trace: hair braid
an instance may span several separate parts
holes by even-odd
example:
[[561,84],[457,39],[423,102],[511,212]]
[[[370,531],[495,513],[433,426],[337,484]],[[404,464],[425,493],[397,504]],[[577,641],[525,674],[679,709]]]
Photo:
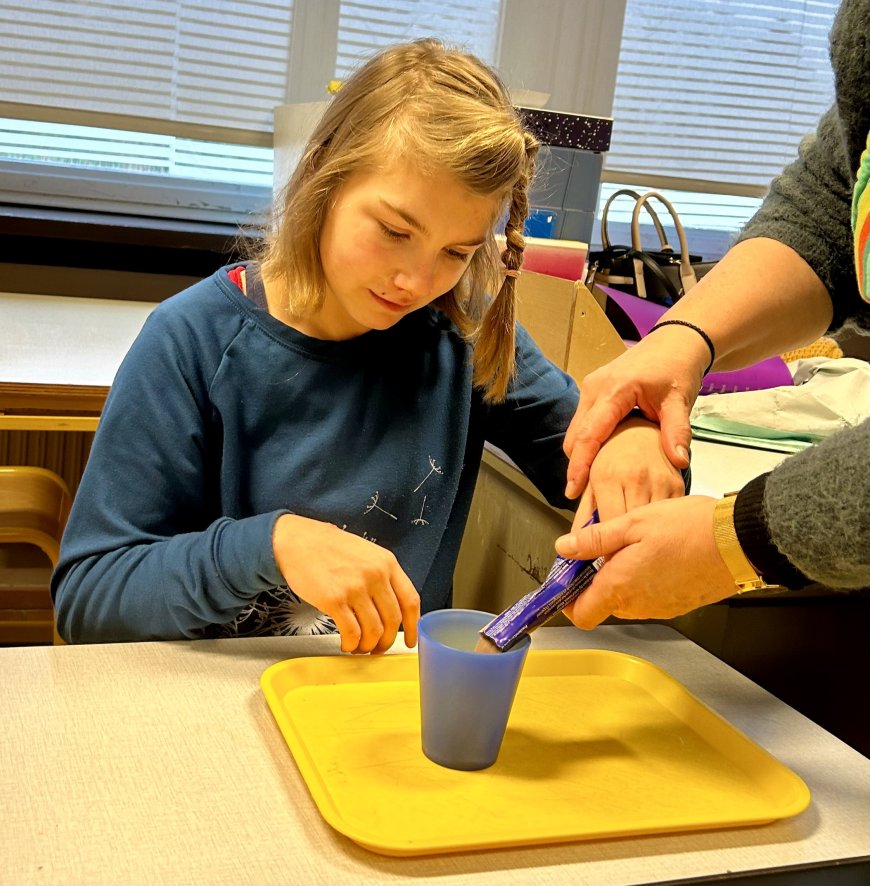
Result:
[[[510,383],[516,371],[515,354],[516,273],[508,273],[504,277],[499,290],[486,312],[475,347],[475,384],[485,390],[485,399],[489,402],[501,402],[505,397]],[[526,159],[525,170],[515,183],[512,191],[505,230],[506,244],[501,256],[503,268],[509,272],[519,272],[523,262],[525,243],[523,232],[529,209],[528,191],[534,174],[539,142],[530,132],[524,132]]]

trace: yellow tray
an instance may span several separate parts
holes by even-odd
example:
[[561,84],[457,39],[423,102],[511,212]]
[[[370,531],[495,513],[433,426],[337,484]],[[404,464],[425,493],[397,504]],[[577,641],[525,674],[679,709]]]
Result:
[[667,673],[643,659],[620,653],[594,650],[530,651],[499,757],[493,768],[475,772],[450,771],[428,760],[421,751],[417,655],[299,658],[276,663],[261,675],[262,690],[321,814],[332,827],[366,848],[386,855],[414,855],[760,824],[794,815],[807,808],[811,794],[801,779],[698,700]]

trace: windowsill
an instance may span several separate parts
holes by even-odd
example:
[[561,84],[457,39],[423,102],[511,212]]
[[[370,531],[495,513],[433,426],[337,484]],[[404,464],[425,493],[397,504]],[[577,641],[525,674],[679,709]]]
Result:
[[0,262],[8,263],[133,271],[203,276],[238,256],[241,241],[255,235],[243,233],[238,226],[210,222],[192,221],[7,204],[0,204],[0,240],[3,244]]
[[253,246],[256,233],[243,233],[237,226],[215,222],[182,220],[4,203],[0,203],[0,272],[3,290],[12,292],[148,301],[161,301],[244,255],[247,236]]

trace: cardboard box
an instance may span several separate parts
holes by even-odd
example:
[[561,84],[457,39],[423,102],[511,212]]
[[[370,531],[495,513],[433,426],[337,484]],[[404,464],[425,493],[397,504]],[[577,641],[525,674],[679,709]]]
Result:
[[517,319],[524,326],[547,357],[558,366],[569,373],[578,383],[590,372],[613,359],[626,350],[626,346],[604,313],[605,297],[603,293],[592,294],[580,280],[569,280],[524,270],[517,280]]

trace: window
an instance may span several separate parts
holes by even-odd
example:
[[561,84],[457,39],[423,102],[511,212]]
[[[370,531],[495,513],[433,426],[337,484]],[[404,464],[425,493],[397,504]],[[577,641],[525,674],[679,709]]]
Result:
[[388,0],[343,0],[340,5],[335,78],[341,79],[347,76],[359,61],[385,45],[433,35],[442,35],[490,63],[495,62],[497,40],[499,32],[500,0],[476,0],[476,2],[446,3],[442,0],[417,0],[413,2],[392,2]]
[[[690,247],[708,258],[719,258],[734,234],[753,213],[771,180],[795,155],[800,138],[812,130],[833,99],[833,81],[828,54],[828,35],[840,0],[627,0],[613,106],[614,129],[611,149],[606,159],[602,202],[622,183],[638,187],[663,189],[692,233]],[[614,221],[611,242],[626,242],[631,204],[614,203],[608,217]]]
[[[142,215],[230,222],[249,220],[269,203],[273,171],[272,112],[278,104],[321,100],[329,79],[344,77],[358,60],[385,43],[431,34],[459,43],[496,65],[512,88],[548,93],[552,109],[614,117],[613,143],[605,163],[602,200],[619,184],[662,189],[671,197],[707,258],[719,254],[759,201],[771,176],[793,155],[800,136],[811,129],[833,94],[826,40],[839,0],[550,0],[544,5],[521,0],[252,0],[35,0],[0,8],[0,202],[100,209]],[[616,204],[611,215],[615,240],[628,221],[627,208]]]
[[3,76],[0,98],[0,199],[12,204],[53,203],[80,209],[87,208],[215,221],[240,221],[256,215],[270,201],[273,172],[272,132],[274,107],[288,102],[324,99],[327,81],[345,76],[358,61],[382,45],[435,33],[494,62],[500,29],[500,0],[259,0],[252,2],[189,0],[145,0],[136,4],[101,0],[39,0],[25,5],[4,5],[0,11],[0,54]]

